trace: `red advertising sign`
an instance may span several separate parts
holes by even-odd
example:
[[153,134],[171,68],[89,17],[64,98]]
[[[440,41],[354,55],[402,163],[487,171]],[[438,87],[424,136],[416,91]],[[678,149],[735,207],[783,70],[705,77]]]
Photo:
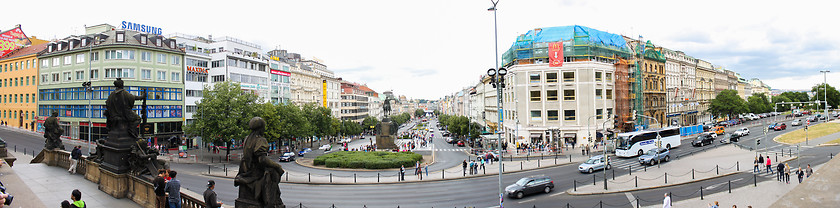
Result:
[[0,33],[0,57],[4,56],[9,53],[18,48],[20,48],[31,44],[30,40],[26,36],[19,27],[15,27],[17,28]]
[[292,75],[288,72],[285,72],[277,70],[270,70],[271,75],[272,74],[284,76],[289,76]]
[[200,73],[206,73],[204,74],[208,73],[207,70],[207,69],[200,67],[187,66],[187,71],[195,72]]
[[549,66],[552,67],[561,67],[563,63],[564,59],[563,52],[563,42],[552,42],[550,43],[549,44]]

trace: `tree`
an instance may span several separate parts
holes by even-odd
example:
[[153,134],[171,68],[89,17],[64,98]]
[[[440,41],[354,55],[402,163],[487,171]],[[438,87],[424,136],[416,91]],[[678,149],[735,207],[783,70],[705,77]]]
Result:
[[425,113],[425,111],[421,109],[416,109],[414,113],[415,115],[415,117],[419,118],[423,116]]
[[204,87],[202,100],[197,106],[198,110],[193,116],[194,122],[186,126],[186,133],[193,135],[203,135],[202,140],[206,142],[211,142],[217,144],[224,143],[227,148],[226,153],[229,157],[232,141],[237,140],[241,141],[251,132],[248,128],[248,123],[254,114],[255,106],[258,96],[254,94],[244,92],[238,83],[224,82],[217,82],[212,89]]
[[434,109],[433,114],[437,116],[440,115],[441,115],[441,112],[439,110],[435,110]]
[[781,93],[781,96],[784,96],[790,99],[792,103],[793,102],[805,102],[809,101],[809,97],[807,93],[803,92],[796,92],[788,91],[790,92],[785,92]]
[[[813,89],[810,91],[815,93],[814,100],[825,101],[826,97],[825,96],[826,90],[823,86],[827,86],[827,101],[828,105],[835,109],[837,108],[838,104],[840,104],[840,93],[833,87],[829,85],[825,84],[819,84],[811,88]],[[825,108],[825,104],[821,103],[819,108],[823,109]]]
[[373,129],[378,123],[379,125],[379,120],[374,117],[368,116],[363,121],[361,125],[362,125],[363,129]]
[[277,105],[273,105],[280,120],[277,125],[268,127],[267,130],[269,129],[276,130],[279,138],[285,142],[283,143],[291,144],[291,140],[294,138],[302,138],[310,136],[311,127],[308,119],[305,118],[301,109],[297,106],[293,104],[281,104]]
[[391,120],[393,122],[398,126],[400,126],[408,121],[411,117],[412,116],[408,113],[400,113],[402,114],[388,116]]
[[738,96],[737,91],[733,90],[724,90],[717,95],[715,99],[711,100],[711,103],[709,107],[709,112],[714,115],[719,117],[726,116],[731,116],[747,112],[748,108],[746,104],[743,99]]
[[[309,122],[310,126],[307,137],[310,136],[315,136],[320,138],[324,137],[328,135],[332,135],[334,131],[332,128],[331,120],[332,118],[330,109],[321,106],[317,106],[312,104],[307,104],[301,107],[302,113]],[[310,147],[312,147],[313,140],[310,140]]]
[[754,94],[748,98],[747,103],[750,112],[755,113],[764,113],[772,111],[772,106],[771,108],[770,103],[767,97],[764,93],[757,93],[759,94]]
[[778,103],[794,102],[791,99],[783,95],[779,95],[777,96],[772,97],[772,101],[775,107],[776,105],[777,107],[778,108],[774,110],[781,112],[790,110],[791,107],[790,104],[775,105]]

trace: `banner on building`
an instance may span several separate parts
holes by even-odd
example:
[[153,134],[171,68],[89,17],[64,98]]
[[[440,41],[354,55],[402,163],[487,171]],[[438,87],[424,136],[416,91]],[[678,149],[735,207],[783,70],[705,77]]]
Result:
[[563,50],[563,44],[562,40],[557,42],[553,42],[549,43],[549,66],[552,67],[561,67],[563,63],[564,59]]
[[270,70],[270,73],[273,74],[283,76],[290,76],[291,74],[291,73],[278,70]]
[[0,33],[0,57],[4,56],[10,53],[16,49],[24,47],[31,44],[31,42],[25,34],[21,30],[20,26],[16,27],[16,28]]
[[327,107],[327,80],[323,80],[322,82],[323,90],[322,94],[323,96],[323,106],[326,107]]

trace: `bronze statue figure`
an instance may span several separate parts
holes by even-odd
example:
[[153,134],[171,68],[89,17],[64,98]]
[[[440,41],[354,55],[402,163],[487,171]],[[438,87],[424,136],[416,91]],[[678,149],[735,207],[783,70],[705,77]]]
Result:
[[239,186],[239,193],[234,205],[238,208],[286,208],[280,197],[281,194],[278,185],[284,172],[283,167],[266,156],[270,146],[267,141],[263,136],[266,124],[262,118],[258,117],[254,117],[249,122],[249,129],[252,131],[244,140],[243,158],[240,164],[239,171],[234,180],[234,186]]
[[58,112],[52,111],[51,116],[46,119],[43,125],[45,130],[44,133],[44,137],[46,138],[45,145],[45,149],[51,150],[57,148],[62,151],[64,148],[63,144],[60,138],[64,131],[59,125],[57,115],[58,117]]
[[119,77],[114,83],[116,89],[111,93],[106,101],[106,109],[103,115],[107,118],[106,127],[111,131],[117,129],[125,129],[132,138],[138,138],[138,126],[142,118],[132,110],[135,100],[143,100],[147,95],[135,96],[124,89],[124,83]]

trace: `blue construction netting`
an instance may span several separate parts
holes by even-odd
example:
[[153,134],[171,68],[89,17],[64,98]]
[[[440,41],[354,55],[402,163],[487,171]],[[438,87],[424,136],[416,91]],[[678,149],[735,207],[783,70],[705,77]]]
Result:
[[583,36],[588,35],[588,41],[591,43],[617,47],[622,48],[626,48],[626,40],[620,35],[609,33],[583,26],[577,25],[565,26],[541,28],[538,30],[530,30],[522,37],[517,39],[528,39],[535,43],[544,42],[553,42],[571,40],[576,36],[574,35]]
[[681,136],[688,136],[701,133],[703,132],[703,126],[701,125],[696,125],[694,126],[682,127],[680,128]]

